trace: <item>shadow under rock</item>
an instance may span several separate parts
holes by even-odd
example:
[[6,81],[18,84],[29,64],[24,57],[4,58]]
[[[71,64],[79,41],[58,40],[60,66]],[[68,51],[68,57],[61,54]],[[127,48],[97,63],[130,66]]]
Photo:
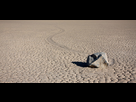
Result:
[[73,62],[71,63],[78,65],[76,66],[84,67],[88,67],[87,64],[88,63],[82,62]]

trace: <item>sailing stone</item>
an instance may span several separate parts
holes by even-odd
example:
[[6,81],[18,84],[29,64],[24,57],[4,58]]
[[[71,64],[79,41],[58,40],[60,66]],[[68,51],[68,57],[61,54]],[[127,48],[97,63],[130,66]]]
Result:
[[87,61],[87,65],[92,68],[101,68],[99,67],[103,68],[108,66],[108,61],[106,53],[102,52],[99,52],[88,56]]

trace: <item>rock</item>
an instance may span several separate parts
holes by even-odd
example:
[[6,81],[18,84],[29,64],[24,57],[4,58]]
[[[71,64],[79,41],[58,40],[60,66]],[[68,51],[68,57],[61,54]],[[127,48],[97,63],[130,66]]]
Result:
[[108,61],[106,53],[102,52],[99,52],[88,56],[87,60],[87,64],[89,67],[96,68],[102,67],[103,68],[108,66]]

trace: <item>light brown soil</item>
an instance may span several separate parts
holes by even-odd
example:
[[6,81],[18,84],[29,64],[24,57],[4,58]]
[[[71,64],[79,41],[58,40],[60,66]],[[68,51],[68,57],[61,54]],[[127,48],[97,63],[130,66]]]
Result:
[[[37,20],[39,21],[33,20],[20,20],[22,21],[16,20],[6,20],[2,21],[1,19],[0,24],[0,82],[3,83],[33,83],[31,82],[38,83],[45,83],[43,82],[51,83],[75,83],[102,83],[109,83],[136,82],[136,21],[134,20],[88,20]],[[110,65],[106,68],[90,68],[85,66],[86,60],[87,60],[87,56],[97,52],[103,52],[107,53]]]

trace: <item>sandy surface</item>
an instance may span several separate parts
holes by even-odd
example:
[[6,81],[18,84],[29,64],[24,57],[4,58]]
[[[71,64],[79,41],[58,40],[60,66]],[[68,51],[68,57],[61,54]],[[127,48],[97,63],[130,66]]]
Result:
[[[51,21],[51,20],[26,21],[25,20],[17,21],[19,20],[13,21],[8,20],[2,21],[1,19],[0,24],[0,83],[20,83],[24,82],[33,83],[31,82],[38,83],[36,82],[42,83],[46,82],[51,83],[55,82],[62,83],[66,82],[67,83],[102,83],[100,82],[107,83],[113,83],[120,82],[118,83],[127,82],[136,82],[136,21],[128,20],[130,21],[116,20],[107,21],[101,20],[95,20],[93,21],[89,20],[77,21],[79,20],[74,21],[66,20],[68,21],[63,20],[59,21],[55,20]],[[88,55],[92,54],[97,52],[103,52],[107,53],[108,59],[110,63],[110,66],[106,68],[93,68],[85,67],[85,63]]]

